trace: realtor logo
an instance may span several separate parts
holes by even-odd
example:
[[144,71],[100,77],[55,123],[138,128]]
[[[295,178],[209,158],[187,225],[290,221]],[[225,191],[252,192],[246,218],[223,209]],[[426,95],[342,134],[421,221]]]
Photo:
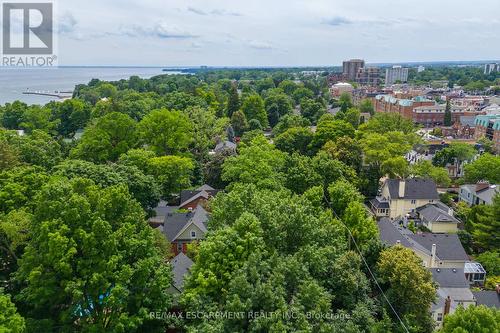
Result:
[[53,66],[54,62],[57,58],[54,54],[54,10],[52,2],[4,2],[2,5],[2,66],[31,67]]

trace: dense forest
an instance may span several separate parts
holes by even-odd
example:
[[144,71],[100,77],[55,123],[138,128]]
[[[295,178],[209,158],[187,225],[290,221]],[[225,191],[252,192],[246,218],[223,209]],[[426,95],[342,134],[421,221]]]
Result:
[[[223,70],[184,75],[163,75],[147,79],[136,77],[115,82],[93,81],[76,87],[73,98],[40,106],[17,102],[0,106],[0,331],[10,332],[163,332],[168,328],[191,332],[432,332],[434,325],[428,311],[437,290],[430,274],[411,250],[398,246],[386,248],[379,243],[377,224],[364,207],[365,199],[376,195],[381,176],[398,177],[415,176],[430,177],[443,186],[451,183],[441,161],[420,163],[410,167],[402,156],[420,141],[413,123],[394,114],[375,114],[369,100],[355,107],[348,95],[332,101],[328,92],[326,73],[309,77],[293,70]],[[160,200],[175,201],[180,191],[206,183],[222,191],[209,204],[210,217],[208,237],[191,251],[195,262],[179,300],[167,292],[172,283],[170,243],[146,222]],[[467,230],[470,252],[484,252],[492,266],[497,264],[500,200],[480,213],[463,212],[473,220]],[[485,179],[498,182],[500,161],[488,152],[466,169],[468,180]],[[216,143],[226,140],[238,143],[238,154],[210,153]],[[481,308],[485,329],[496,327],[500,313]],[[169,311],[174,309],[200,314],[221,313],[223,317],[199,316],[178,318]],[[442,159],[465,155],[460,145],[452,147]],[[329,112],[334,105],[339,112]],[[228,318],[229,314],[246,314]]]

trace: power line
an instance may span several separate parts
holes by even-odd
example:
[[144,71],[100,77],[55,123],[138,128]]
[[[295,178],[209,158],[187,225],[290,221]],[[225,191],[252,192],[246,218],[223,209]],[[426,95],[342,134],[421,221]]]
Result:
[[394,313],[403,327],[406,332],[409,333],[408,329],[391,303],[383,290],[380,286],[374,274],[370,268],[357,243],[353,236],[351,231],[335,211],[332,206],[325,194],[324,193],[324,198],[330,209],[338,220],[339,220],[349,233],[350,238],[354,244],[356,249],[368,271],[376,285]]

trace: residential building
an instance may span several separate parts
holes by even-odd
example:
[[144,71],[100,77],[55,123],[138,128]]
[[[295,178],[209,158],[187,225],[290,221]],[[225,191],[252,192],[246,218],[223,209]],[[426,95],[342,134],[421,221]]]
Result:
[[352,94],[354,89],[354,88],[351,84],[344,82],[340,82],[335,84],[330,88],[330,92],[333,97],[338,97],[344,93]]
[[455,217],[452,209],[439,201],[434,203],[430,203],[416,209],[416,213],[420,221],[421,225],[428,229],[431,233],[456,233],[458,230],[458,224],[461,222]]
[[213,150],[213,151],[210,152],[210,154],[222,153],[223,152],[228,152],[232,155],[236,155],[237,151],[237,144],[236,144],[233,142],[226,140],[218,143],[217,144]]
[[459,201],[462,201],[466,203],[470,206],[486,204],[491,205],[493,201],[494,196],[500,193],[500,186],[495,184],[492,185],[487,182],[480,182],[476,184],[465,184],[460,186],[459,197]]
[[452,126],[446,126],[448,127],[442,126],[441,128],[443,137],[451,137],[455,139],[471,139],[474,137],[475,129],[475,116],[460,116],[458,121],[454,122]]
[[[426,127],[430,127],[444,124],[445,113],[446,109],[446,105],[429,105],[414,107],[412,111],[412,119],[415,123],[424,125]],[[452,119],[452,123],[459,122],[461,116],[474,116],[478,114],[472,113],[467,111],[466,107],[455,106],[451,106],[450,108]]]
[[163,231],[167,239],[171,244],[172,248],[172,252],[176,255],[182,252],[187,253],[187,244],[204,239],[207,231],[208,214],[204,208],[199,204],[195,209],[191,209],[186,212],[183,211],[179,211],[168,213],[164,220]]
[[406,227],[400,222],[394,222],[387,218],[381,218],[377,223],[381,242],[388,246],[399,244],[410,249],[422,260],[422,264],[426,267],[433,268],[459,268],[464,269],[466,263],[471,262],[463,247],[457,234],[443,234],[421,233],[415,234]]
[[360,68],[364,68],[365,66],[365,61],[361,59],[352,59],[343,62],[343,75],[346,77],[348,81],[356,81],[357,75]]
[[[410,98],[406,98],[406,96],[401,94],[396,97],[396,94],[382,94],[376,96],[374,100],[374,107],[376,112],[387,112],[398,113],[403,117],[407,119],[413,119],[414,115],[413,111],[415,107],[426,106],[435,106],[436,102],[428,99],[422,96],[419,96]],[[398,98],[404,96],[405,98]]]
[[483,305],[488,307],[500,309],[500,287],[497,287],[497,290],[495,291],[484,290],[480,291],[474,291],[472,292],[476,300],[476,303],[479,307],[479,305]]
[[388,68],[386,69],[385,78],[385,85],[388,86],[393,85],[391,84],[398,83],[407,82],[409,69],[408,68],[404,68],[401,66],[393,66],[392,68]]
[[169,290],[172,294],[177,295],[181,294],[183,290],[184,282],[185,277],[189,274],[189,271],[193,264],[194,264],[192,260],[183,253],[181,252],[175,256],[170,262],[172,270],[172,277],[173,277],[171,286]]
[[380,69],[375,67],[363,67],[358,70],[356,77],[356,82],[360,84],[360,85],[373,86],[378,86],[380,82]]
[[432,316],[436,323],[437,328],[441,328],[444,320],[445,316],[454,313],[459,306],[467,307],[476,305],[476,301],[474,296],[465,277],[463,268],[431,268],[430,270],[432,274],[433,280],[437,283],[438,287],[437,293],[438,297],[437,301],[432,305],[431,312]]
[[500,114],[491,114],[489,115],[481,115],[476,117],[475,122],[475,132],[474,136],[476,140],[477,139],[484,137],[492,141],[494,149],[498,153],[500,153]]
[[449,147],[450,144],[442,143],[440,144],[416,144],[410,152],[405,155],[406,160],[411,164],[415,164],[421,161],[431,161],[437,152],[445,148]]
[[209,199],[217,194],[221,190],[217,190],[206,184],[200,187],[199,187],[194,190],[182,190],[180,194],[180,204],[179,209],[193,209],[199,205],[206,203]]
[[491,74],[492,72],[496,72],[500,71],[500,63],[489,63],[484,65],[484,74],[487,75]]
[[370,201],[373,210],[376,216],[386,216],[394,219],[399,217],[403,217],[414,211],[419,207],[439,201],[439,197],[436,184],[433,180],[421,178],[410,178],[405,180],[401,179],[387,179],[383,184],[379,195],[374,199]]

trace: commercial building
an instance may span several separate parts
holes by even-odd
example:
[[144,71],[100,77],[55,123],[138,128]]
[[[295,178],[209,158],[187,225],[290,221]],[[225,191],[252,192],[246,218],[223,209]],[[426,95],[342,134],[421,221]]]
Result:
[[409,72],[408,68],[404,68],[401,66],[393,66],[392,68],[388,68],[386,69],[385,78],[385,85],[388,86],[398,82],[399,83],[407,82],[408,78],[408,72]]
[[356,78],[356,82],[360,84],[361,85],[374,86],[378,86],[380,82],[380,69],[376,67],[365,67],[367,68],[362,67],[364,68],[359,68],[357,74]]
[[352,59],[343,62],[343,75],[350,81],[356,81],[356,79],[359,69],[365,67],[365,61],[361,59]]
[[333,97],[338,97],[344,93],[347,93],[352,94],[354,88],[351,84],[343,82],[338,82],[340,83],[335,84],[330,88],[330,92]]

